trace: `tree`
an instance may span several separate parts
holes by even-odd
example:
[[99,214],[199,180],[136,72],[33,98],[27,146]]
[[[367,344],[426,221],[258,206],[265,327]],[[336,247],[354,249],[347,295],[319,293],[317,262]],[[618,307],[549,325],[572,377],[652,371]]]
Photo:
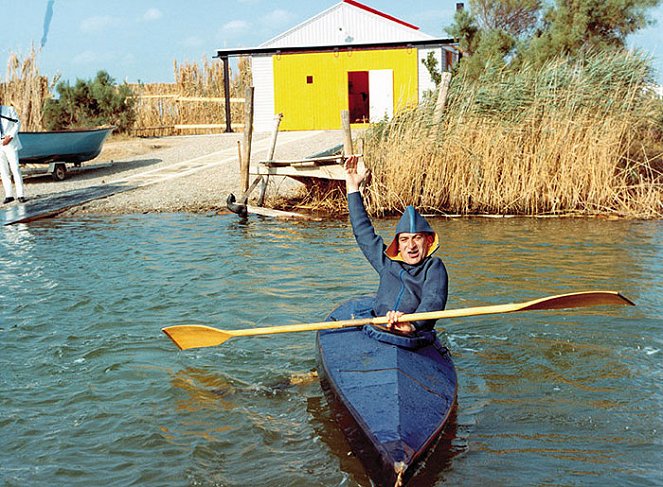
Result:
[[[465,9],[456,11],[453,25],[446,30],[457,40],[461,51],[464,55],[461,65],[467,75],[473,78],[477,78],[487,65],[503,63],[512,51],[516,44],[516,38],[503,28],[497,27],[498,23],[506,26],[509,22],[496,20],[487,12],[489,0],[485,0],[481,5],[483,17],[481,21]],[[489,1],[494,4],[499,3],[494,0]]]
[[472,55],[475,51],[480,40],[480,28],[476,18],[468,10],[462,9],[456,11],[453,24],[445,29],[447,33],[453,37],[458,42],[460,50],[465,54]]
[[475,15],[481,28],[487,30],[497,30],[502,31],[516,38],[526,34],[534,29],[538,21],[541,14],[542,0],[470,0],[469,4],[472,11]]
[[555,5],[549,8],[544,17],[544,27],[531,41],[523,54],[533,60],[543,61],[557,55],[568,55],[575,56],[591,50],[613,48],[622,49],[626,47],[627,36],[653,23],[647,15],[647,9],[658,6],[661,0],[556,0]]
[[118,132],[127,132],[135,120],[133,93],[127,84],[116,86],[113,78],[106,71],[99,71],[93,81],[86,81],[78,79],[73,87],[68,82],[62,81],[56,85],[57,99],[48,99],[44,106],[44,124],[50,130],[58,130],[72,128],[87,128],[105,125],[113,125],[117,127]]
[[474,78],[484,66],[497,63],[518,65],[526,61],[540,64],[559,55],[574,57],[582,56],[585,52],[606,49],[625,49],[627,36],[653,23],[647,15],[647,10],[659,5],[662,0],[556,0],[546,5],[543,0],[470,0],[470,12],[463,10],[457,12],[452,25],[445,30],[459,42],[460,51],[471,56],[463,58],[464,70]]

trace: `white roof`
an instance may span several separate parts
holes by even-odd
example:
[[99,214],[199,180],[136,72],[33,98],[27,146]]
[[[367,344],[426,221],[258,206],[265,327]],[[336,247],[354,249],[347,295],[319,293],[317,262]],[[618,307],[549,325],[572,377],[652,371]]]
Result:
[[353,0],[344,0],[337,4],[281,34],[263,43],[259,47],[281,47],[314,46],[384,42],[412,41],[419,40],[434,39],[434,37],[419,31],[417,27],[408,23]]

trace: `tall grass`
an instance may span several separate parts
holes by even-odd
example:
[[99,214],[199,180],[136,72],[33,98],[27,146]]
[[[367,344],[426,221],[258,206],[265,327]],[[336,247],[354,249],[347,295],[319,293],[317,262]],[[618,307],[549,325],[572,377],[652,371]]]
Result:
[[[179,134],[174,125],[201,124],[225,124],[225,110],[223,102],[215,101],[197,101],[181,100],[182,97],[215,98],[224,98],[223,67],[220,61],[204,60],[202,64],[173,62],[174,83],[132,84],[131,89],[137,97],[135,133],[139,135],[170,135]],[[52,96],[53,88],[59,80],[59,76],[51,80],[39,73],[38,62],[39,51],[33,48],[26,56],[22,57],[14,53],[9,56],[5,80],[0,83],[0,102],[14,106],[19,114],[23,131],[40,131],[45,129],[42,110],[45,101]],[[236,73],[231,72],[230,90],[232,98],[242,98],[246,87],[251,85],[251,73],[249,60],[242,58],[237,62]],[[233,123],[242,123],[244,115],[243,103],[234,103],[230,106]],[[186,130],[186,134],[219,132],[223,129]]]
[[655,218],[663,216],[663,177],[652,161],[662,155],[650,153],[647,139],[660,132],[661,103],[645,89],[648,78],[648,64],[635,54],[594,54],[578,64],[559,59],[539,69],[524,67],[516,72],[488,69],[477,83],[457,76],[452,82],[444,113],[439,121],[434,119],[434,102],[428,103],[400,114],[391,121],[368,132],[365,143],[365,159],[373,174],[373,181],[367,191],[368,209],[375,214],[398,212],[409,203],[427,211],[458,214],[520,214],[524,215],[573,214],[587,215],[606,214],[634,217]]
[[[225,105],[221,100],[225,98],[223,69],[222,61],[205,60],[200,64],[187,62],[181,63],[174,61],[173,65],[174,83],[133,84],[131,88],[137,96],[137,119],[134,131],[139,135],[172,135],[180,133],[174,125],[213,124],[225,124]],[[249,60],[240,57],[235,74],[230,69],[230,97],[235,98],[242,98],[246,87],[251,86],[251,74]],[[243,103],[231,103],[231,118],[234,123],[243,123],[244,113]],[[187,129],[186,134],[205,133],[218,133],[224,129]],[[189,98],[202,98],[194,102]],[[210,100],[201,100],[206,97]]]
[[40,75],[37,62],[38,52],[34,47],[30,52],[22,58],[15,53],[11,53],[8,60],[6,74],[4,82],[0,83],[0,101],[6,105],[12,105],[17,111],[21,119],[21,131],[36,131],[42,129],[43,114],[42,112],[43,102],[50,94],[50,90],[57,80],[50,83],[47,77]]

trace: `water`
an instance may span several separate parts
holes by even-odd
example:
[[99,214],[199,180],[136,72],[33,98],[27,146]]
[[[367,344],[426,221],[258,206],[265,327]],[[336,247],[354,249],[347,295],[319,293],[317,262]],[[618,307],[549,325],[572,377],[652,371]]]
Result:
[[[313,333],[233,339],[222,346],[181,352],[159,331],[164,326],[189,323],[235,328],[321,321],[336,302],[375,290],[375,275],[357,251],[346,222],[300,223],[255,219],[244,225],[234,216],[142,215],[116,217],[54,220],[2,228],[0,235],[0,478],[5,486],[48,485],[354,486],[371,484],[334,422],[317,380],[309,374],[316,367]],[[450,273],[450,308],[525,301],[537,297],[593,289],[619,290],[638,303],[638,307],[608,307],[454,319],[440,324],[455,357],[460,383],[457,418],[412,485],[663,485],[662,363],[663,225],[659,222],[584,220],[460,219],[434,221],[443,243],[441,253]],[[387,236],[395,221],[381,221],[377,227]]]

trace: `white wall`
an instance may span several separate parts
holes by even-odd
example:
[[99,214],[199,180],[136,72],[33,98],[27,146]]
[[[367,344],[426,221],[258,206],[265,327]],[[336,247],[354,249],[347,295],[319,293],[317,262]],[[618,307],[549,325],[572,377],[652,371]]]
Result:
[[251,65],[254,89],[254,130],[258,132],[272,131],[275,106],[273,65],[271,56],[253,56]]

